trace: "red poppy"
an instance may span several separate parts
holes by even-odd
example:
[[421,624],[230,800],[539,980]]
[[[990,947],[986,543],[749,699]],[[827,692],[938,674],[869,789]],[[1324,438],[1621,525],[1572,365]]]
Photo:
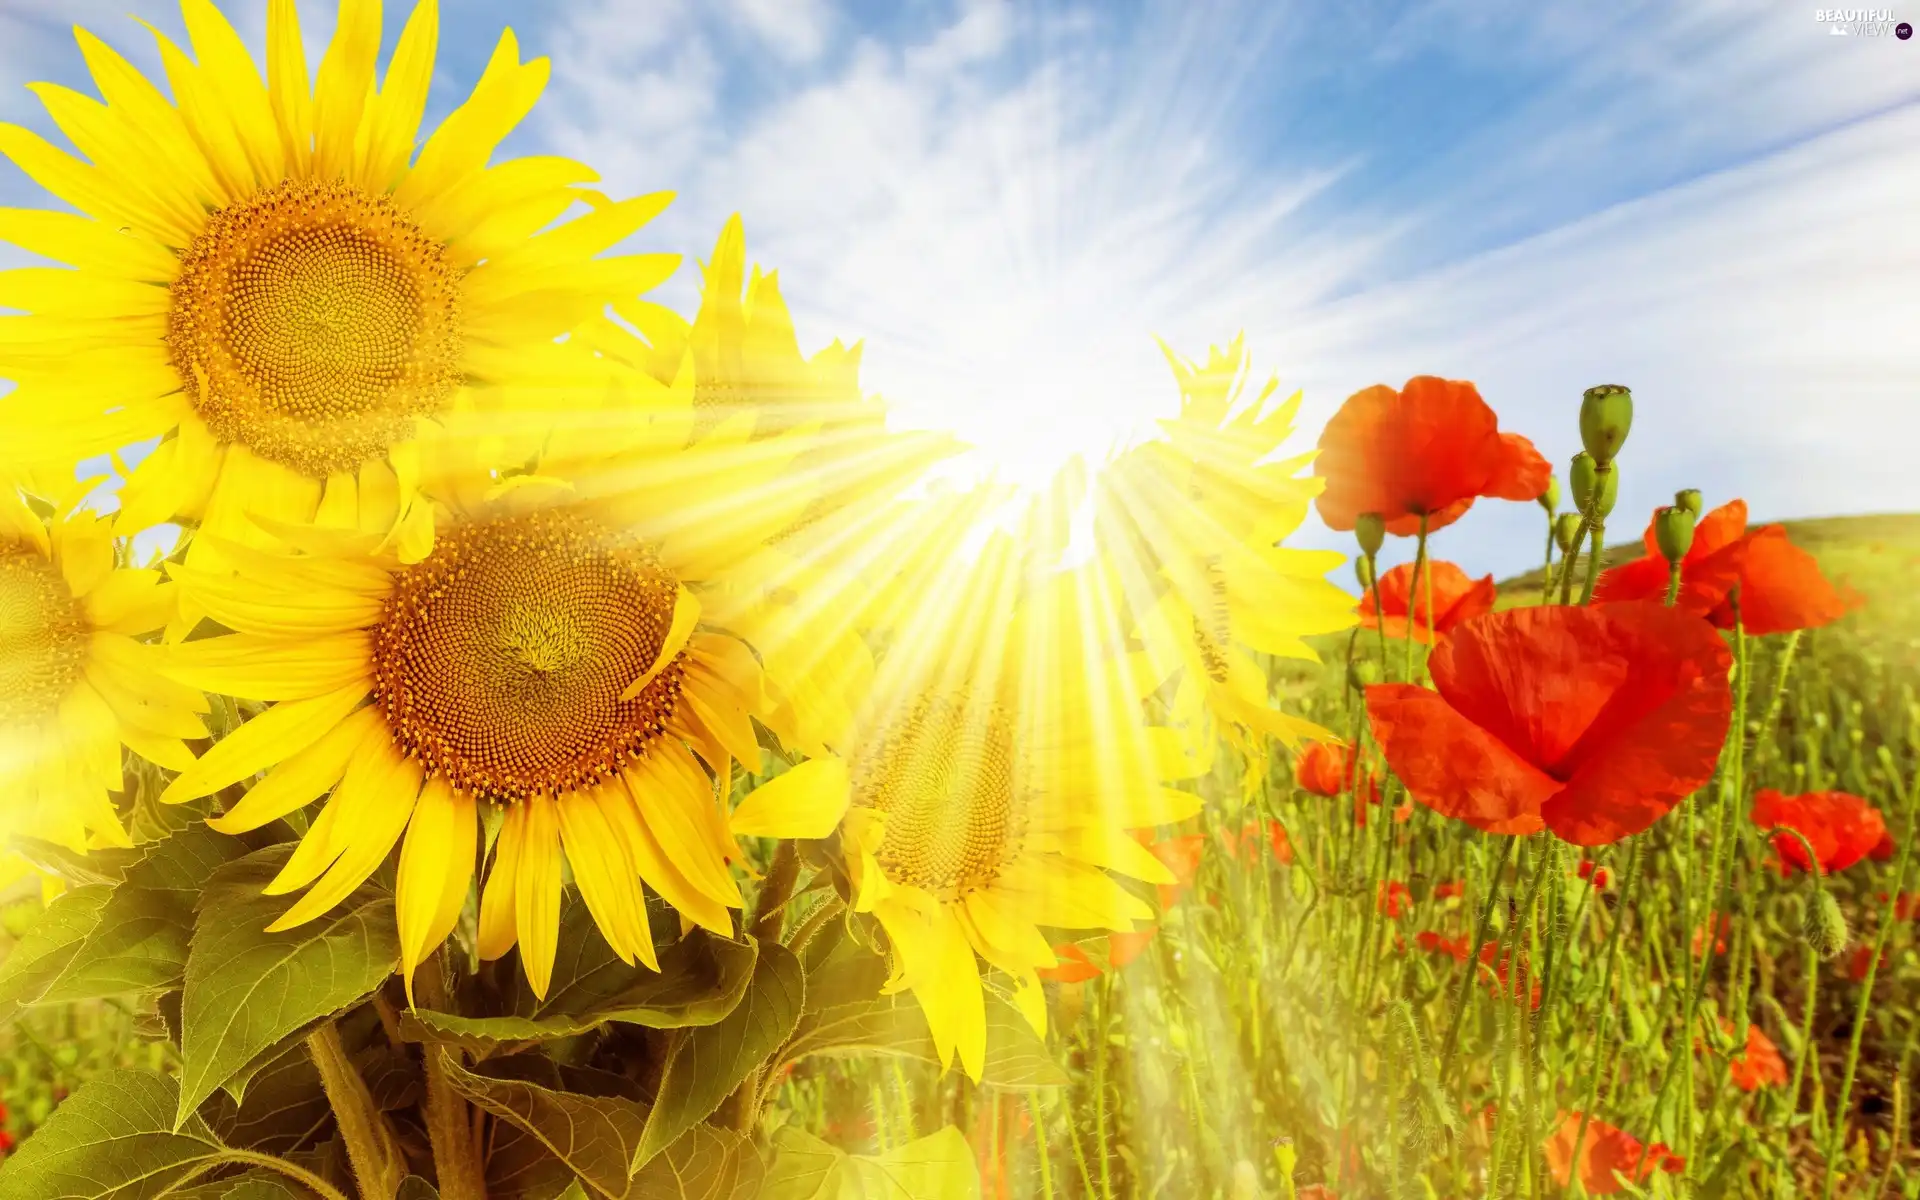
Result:
[[1326,1184],[1308,1184],[1297,1189],[1296,1194],[1298,1200],[1338,1200],[1337,1194]]
[[[1845,967],[1845,971],[1849,979],[1856,983],[1864,983],[1867,977],[1869,966],[1873,963],[1872,944],[1861,944],[1849,955]],[[1876,970],[1884,970],[1889,956],[1888,952],[1882,951]]]
[[1751,1092],[1761,1087],[1786,1085],[1789,1078],[1786,1066],[1775,1044],[1755,1025],[1749,1024],[1745,1050],[1731,1059],[1729,1064],[1730,1080],[1742,1091]]
[[1868,857],[1875,861],[1885,862],[1894,859],[1897,854],[1898,848],[1889,830],[1869,853]]
[[1157,934],[1158,923],[1148,925],[1143,929],[1130,932],[1117,932],[1109,935],[1109,964],[1115,969],[1123,968],[1139,957]]
[[[1790,543],[1782,525],[1768,525],[1748,533],[1746,502],[1735,499],[1702,517],[1682,566],[1682,585],[1676,604],[1707,617],[1717,628],[1730,629],[1736,624],[1731,594],[1737,586],[1740,619],[1747,632],[1757,636],[1827,625],[1861,602],[1856,594],[1844,594],[1825,579],[1812,555]],[[1596,598],[1605,601],[1664,598],[1669,584],[1669,564],[1659,550],[1651,522],[1644,536],[1645,556],[1604,572],[1596,587]]]
[[1471,951],[1465,936],[1449,938],[1435,931],[1422,931],[1416,935],[1416,944],[1426,951],[1450,956],[1459,962],[1466,962],[1471,955]]
[[[1491,573],[1476,582],[1452,562],[1430,561],[1416,590],[1414,582],[1414,564],[1402,564],[1387,571],[1379,578],[1377,607],[1373,588],[1364,593],[1357,607],[1361,625],[1368,629],[1380,624],[1388,638],[1405,639],[1410,620],[1414,623],[1413,635],[1417,641],[1432,643],[1435,631],[1444,636],[1461,622],[1493,610],[1497,593]],[[1428,574],[1431,578],[1432,619],[1428,619]]]
[[[1358,772],[1350,748],[1343,744],[1334,742],[1316,742],[1308,745],[1296,760],[1295,779],[1299,787],[1312,794],[1335,798],[1351,790]],[[1379,802],[1378,779],[1369,778],[1366,789],[1373,804]]]
[[1396,880],[1380,882],[1376,898],[1376,909],[1391,919],[1397,919],[1413,904],[1410,892],[1405,883]]
[[1037,969],[1036,974],[1042,979],[1062,983],[1079,983],[1096,977],[1103,972],[1076,943],[1065,943],[1052,948],[1058,960],[1057,966]]
[[1380,684],[1367,687],[1368,715],[1388,763],[1416,800],[1441,813],[1492,833],[1529,834],[1545,826],[1566,842],[1587,846],[1608,844],[1647,828],[1712,776],[1731,717],[1730,655],[1720,636],[1698,617],[1648,602],[1587,607],[1551,606],[1518,608],[1474,618],[1438,645],[1428,664],[1437,691],[1410,684]]
[[[1588,1195],[1612,1195],[1623,1190],[1622,1176],[1636,1183],[1649,1177],[1656,1169],[1678,1174],[1685,1169],[1685,1158],[1672,1153],[1664,1143],[1656,1143],[1648,1149],[1640,1140],[1597,1118],[1589,1120],[1579,1147],[1579,1177]],[[1574,1143],[1580,1135],[1581,1112],[1562,1112],[1557,1128],[1543,1147],[1551,1174],[1559,1188],[1567,1188],[1574,1173]]]
[[[1256,862],[1259,857],[1263,823],[1257,820],[1248,820],[1237,833],[1229,835],[1229,845],[1236,860],[1247,863]],[[1281,823],[1271,819],[1264,822],[1264,836],[1271,849],[1272,857],[1284,866],[1294,863],[1294,850]]]
[[[1894,901],[1894,915],[1896,920],[1905,921],[1913,919],[1920,914],[1920,894],[1902,892]],[[1884,905],[1889,899],[1888,893],[1879,893],[1877,899]]]
[[1454,522],[1481,496],[1521,501],[1537,499],[1546,489],[1552,468],[1524,436],[1500,433],[1496,416],[1471,383],[1417,375],[1400,391],[1378,384],[1351,395],[1329,421],[1321,434],[1314,472],[1328,482],[1315,504],[1324,522],[1334,530],[1353,530],[1358,515],[1374,512],[1383,518],[1387,531],[1402,536],[1416,534],[1423,514],[1431,532]]
[[[1857,795],[1834,791],[1787,796],[1773,789],[1762,789],[1756,794],[1751,813],[1753,821],[1763,829],[1786,827],[1798,831],[1814,849],[1823,873],[1843,870],[1866,858],[1888,833],[1882,812]],[[1785,876],[1795,869],[1805,872],[1809,866],[1806,848],[1791,834],[1777,833],[1772,837],[1780,873]]]
[[1606,868],[1598,866],[1591,859],[1581,859],[1578,868],[1578,875],[1580,879],[1588,880],[1596,890],[1605,890],[1609,882],[1609,874]]
[[[1714,950],[1716,954],[1727,952],[1728,944],[1727,940],[1731,935],[1731,921],[1728,915],[1718,915],[1717,920],[1717,927],[1714,937]],[[1716,926],[1716,918],[1710,917],[1708,921],[1694,929],[1691,942],[1691,953],[1694,958],[1702,957],[1708,928]]]
[[1206,838],[1204,834],[1191,834],[1150,842],[1147,835],[1142,832],[1135,834],[1152,855],[1162,862],[1175,877],[1177,883],[1157,885],[1157,892],[1162,910],[1172,906],[1195,882],[1204,850]]
[[1444,900],[1450,898],[1462,896],[1464,892],[1464,880],[1452,880],[1439,883],[1435,886],[1433,894],[1436,900]]
[[1517,1003],[1525,992],[1530,1008],[1537,1010],[1541,1002],[1542,990],[1540,983],[1531,976],[1530,964],[1523,954],[1517,963],[1511,962],[1511,956],[1503,952],[1498,942],[1488,942],[1481,947],[1479,962],[1492,974],[1488,981],[1489,993],[1496,998],[1509,999]]

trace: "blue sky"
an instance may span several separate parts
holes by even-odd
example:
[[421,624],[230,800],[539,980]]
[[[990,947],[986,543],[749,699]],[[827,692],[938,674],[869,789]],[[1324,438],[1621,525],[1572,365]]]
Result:
[[[503,24],[554,64],[554,82],[507,152],[570,154],[596,167],[612,192],[676,191],[680,198],[638,241],[689,255],[663,298],[690,307],[703,258],[728,213],[742,213],[753,258],[778,269],[806,346],[865,338],[865,385],[894,401],[903,422],[956,429],[1016,476],[1133,435],[1175,401],[1153,334],[1191,357],[1245,329],[1257,371],[1305,391],[1300,447],[1352,390],[1425,372],[1475,380],[1503,418],[1560,463],[1578,447],[1573,416],[1585,385],[1621,381],[1635,388],[1640,414],[1623,466],[1622,525],[1684,485],[1747,498],[1759,517],[1920,509],[1920,474],[1907,465],[1920,438],[1920,224],[1920,41],[1829,34],[1810,6],[1749,4],[1154,4],[837,3],[831,0],[595,0],[554,6],[447,0],[431,122],[470,89]],[[151,41],[128,11],[177,35],[178,12],[148,0],[5,0],[0,6],[0,117],[49,131],[24,83],[39,78],[87,88],[68,25],[77,20],[153,69]],[[1540,518],[1532,506],[1484,502],[1437,547],[1473,570],[1513,571],[1535,560]],[[14,168],[0,163],[0,205],[44,203]],[[310,52],[317,56],[333,21],[328,4],[301,5]],[[265,4],[222,5],[257,46]],[[1345,537],[1308,529],[1301,543],[1346,547]],[[389,44],[405,16],[387,14]]]

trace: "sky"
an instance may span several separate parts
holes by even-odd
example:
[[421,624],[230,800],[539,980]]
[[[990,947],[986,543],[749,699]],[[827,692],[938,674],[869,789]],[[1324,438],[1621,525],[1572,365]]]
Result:
[[[1614,524],[1628,531],[1680,486],[1748,500],[1756,519],[1920,509],[1920,415],[1920,39],[1833,33],[1810,6],[1750,3],[1149,3],[773,0],[590,0],[542,5],[446,0],[429,126],[465,97],[505,25],[554,68],[547,95],[501,153],[570,155],[591,165],[614,195],[673,190],[678,198],[633,244],[687,255],[658,297],[691,314],[704,260],[728,215],[742,215],[751,259],[778,272],[805,348],[863,340],[863,386],[890,399],[899,424],[952,430],[980,447],[971,467],[1037,480],[1073,451],[1097,458],[1176,410],[1177,394],[1155,337],[1189,358],[1244,331],[1257,377],[1305,394],[1293,450],[1310,449],[1324,420],[1352,391],[1425,373],[1475,381],[1502,419],[1561,465],[1576,449],[1579,393],[1596,382],[1631,385],[1638,405]],[[46,79],[92,92],[68,26],[85,25],[157,75],[151,38],[129,14],[179,37],[178,10],[152,0],[0,0],[0,117],[57,137],[23,84]],[[1538,560],[1544,521],[1536,506],[1484,500],[1434,547],[1473,572],[1518,572]],[[16,169],[0,160],[0,206],[48,203]],[[223,0],[222,7],[257,48],[265,0]],[[329,4],[302,3],[302,27],[316,59],[333,22]],[[1314,526],[1296,544],[1350,549],[1350,537]],[[389,49],[405,16],[393,7],[385,24]]]

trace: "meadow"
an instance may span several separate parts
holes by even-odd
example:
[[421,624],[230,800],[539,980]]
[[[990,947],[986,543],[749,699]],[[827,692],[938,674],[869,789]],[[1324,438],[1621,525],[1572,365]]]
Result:
[[[1911,1078],[1920,978],[1912,898],[1888,899],[1899,863],[1867,860],[1824,881],[1848,921],[1847,944],[1815,951],[1806,940],[1807,883],[1778,876],[1771,849],[1744,809],[1753,789],[1848,790],[1901,817],[1920,755],[1920,516],[1874,516],[1787,522],[1788,535],[1867,602],[1830,628],[1789,638],[1754,639],[1742,799],[1731,815],[1712,787],[1657,826],[1631,903],[1620,904],[1621,850],[1590,856],[1615,879],[1598,891],[1580,874],[1580,855],[1539,835],[1523,843],[1501,879],[1487,839],[1416,804],[1404,823],[1377,819],[1356,830],[1348,800],[1304,791],[1283,755],[1251,793],[1224,769],[1201,783],[1209,803],[1199,819],[1159,831],[1156,848],[1180,873],[1154,932],[1129,941],[1120,967],[1098,971],[1114,948],[1090,938],[1083,968],[1048,984],[1053,1018],[1044,1047],[1010,1021],[990,1026],[988,1068],[978,1085],[905,1044],[886,1057],[812,1058],[792,1071],[775,1098],[767,1132],[802,1130],[852,1152],[885,1158],[950,1125],[964,1131],[983,1197],[1251,1197],[1560,1195],[1541,1152],[1556,1114],[1579,1107],[1600,1078],[1599,1113],[1640,1140],[1665,1143],[1688,1162],[1685,1174],[1651,1173],[1636,1194],[1703,1197],[1920,1195]],[[148,1038],[161,1018],[128,999],[35,1007],[0,1031],[9,1142],[26,1137],[72,1089],[110,1068],[179,1069],[173,1045]],[[1344,731],[1354,717],[1344,635],[1315,639],[1326,666],[1266,660],[1280,703]],[[1549,995],[1529,1009],[1490,965],[1469,986],[1457,956],[1489,894],[1501,897],[1487,938],[1538,969]],[[1745,1090],[1736,1082],[1746,1039],[1727,1032],[1730,1013],[1744,1013],[1777,1048],[1789,1077]],[[1538,570],[1500,585],[1501,608],[1538,603]],[[41,906],[16,888],[4,926],[16,938]],[[1460,999],[1467,1002],[1450,1071],[1434,1067]],[[792,902],[795,925],[826,904],[806,893]],[[906,1197],[973,1193],[917,1190],[910,1171],[894,1173]],[[1706,956],[1707,912],[1731,917]],[[1602,985],[1615,997],[1614,1025],[1602,1033]],[[830,957],[836,938],[814,934],[810,957]]]

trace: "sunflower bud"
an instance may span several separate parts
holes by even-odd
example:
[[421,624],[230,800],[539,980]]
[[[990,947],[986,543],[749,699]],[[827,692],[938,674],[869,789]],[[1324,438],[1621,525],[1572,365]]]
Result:
[[1630,390],[1626,386],[1609,384],[1587,389],[1583,396],[1580,417],[1581,437],[1587,452],[1599,463],[1611,463],[1625,442],[1632,422],[1633,406]]
[[1378,663],[1370,659],[1353,659],[1348,663],[1347,675],[1349,686],[1356,691],[1364,692],[1367,687],[1380,682],[1381,674]]
[[1810,947],[1823,958],[1834,959],[1846,949],[1851,939],[1851,932],[1846,918],[1835,898],[1823,888],[1818,888],[1812,905],[1808,910],[1804,927],[1804,937]]
[[1537,501],[1551,517],[1558,509],[1560,497],[1560,485],[1557,475],[1550,475],[1546,489],[1537,497]]
[[1377,554],[1384,543],[1385,527],[1383,517],[1377,513],[1362,513],[1356,518],[1355,527],[1356,537],[1365,555],[1371,557]]
[[1677,564],[1684,560],[1693,540],[1695,527],[1695,518],[1693,513],[1682,507],[1661,507],[1656,510],[1653,524],[1658,547],[1670,564]]
[[1674,506],[1688,511],[1697,519],[1703,511],[1703,499],[1700,489],[1693,488],[1679,490],[1675,494]]
[[1556,519],[1553,531],[1556,544],[1564,556],[1572,553],[1574,539],[1581,525],[1581,516],[1575,512],[1561,513]]

